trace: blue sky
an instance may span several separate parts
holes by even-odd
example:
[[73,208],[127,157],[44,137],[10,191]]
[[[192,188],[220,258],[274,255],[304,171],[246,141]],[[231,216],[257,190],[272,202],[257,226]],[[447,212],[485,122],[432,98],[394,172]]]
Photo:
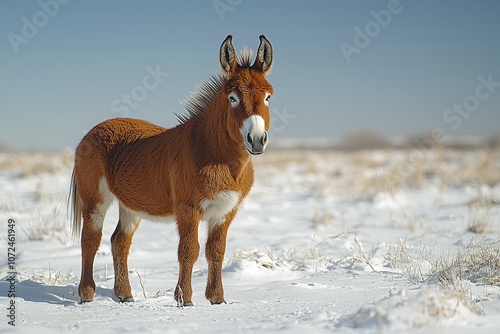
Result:
[[259,35],[264,33],[273,45],[275,65],[268,79],[276,91],[271,103],[273,117],[272,134],[274,138],[340,138],[367,128],[389,136],[416,135],[438,128],[447,136],[467,135],[488,136],[500,131],[500,1],[434,1],[430,0],[350,1],[283,1],[239,0],[177,1],[55,0],[21,1],[0,1],[0,114],[0,143],[14,149],[58,149],[76,146],[86,132],[103,119],[121,116],[140,118],[168,127],[177,125],[174,112],[184,112],[181,103],[198,84],[219,71],[218,52],[221,43],[228,34],[232,34],[234,47],[239,51],[245,46],[257,49]]

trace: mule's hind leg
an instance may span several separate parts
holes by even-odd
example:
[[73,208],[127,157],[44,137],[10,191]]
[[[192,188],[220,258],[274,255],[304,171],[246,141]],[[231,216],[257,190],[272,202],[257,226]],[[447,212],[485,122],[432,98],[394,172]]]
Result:
[[96,286],[93,277],[93,271],[94,259],[100,243],[102,235],[102,229],[103,215],[100,214],[96,215],[92,215],[87,212],[83,213],[84,224],[83,225],[81,240],[82,262],[82,267],[81,278],[78,290],[78,292],[82,302],[89,302],[93,300]]
[[141,220],[120,204],[119,221],[113,234],[111,240],[113,258],[115,277],[114,292],[121,302],[134,302],[128,275],[128,256],[133,236]]
[[[82,302],[88,302],[93,300],[96,286],[93,277],[93,271],[94,259],[101,240],[104,217],[109,206],[112,202],[113,198],[107,187],[106,180],[102,176],[98,185],[86,182],[76,182],[80,185],[79,190],[82,205],[83,225],[81,240],[82,258],[82,268],[81,279],[78,291]],[[98,179],[98,175],[93,175],[91,179]],[[81,174],[86,175],[85,172],[89,172],[84,170]],[[75,175],[80,175],[80,173],[75,173]]]

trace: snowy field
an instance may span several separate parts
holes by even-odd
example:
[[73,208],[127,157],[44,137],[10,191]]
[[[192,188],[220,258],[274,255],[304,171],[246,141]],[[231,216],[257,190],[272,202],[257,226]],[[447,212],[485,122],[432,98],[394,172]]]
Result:
[[[80,274],[80,246],[72,242],[66,211],[66,202],[73,157],[71,152],[51,153],[0,153],[0,279],[0,333],[88,333],[258,333],[269,332],[292,333],[406,333],[500,333],[500,151],[485,150],[379,151],[342,152],[323,150],[271,150],[255,159],[256,183],[230,228],[223,274],[227,304],[213,306],[203,297],[207,273],[203,244],[206,233],[205,223],[200,225],[201,252],[193,274],[194,307],[178,308],[173,296],[178,274],[176,226],[143,221],[134,238],[129,260],[130,278],[136,303],[119,304],[113,293],[113,267],[109,240],[117,221],[117,204],[113,204],[106,216],[103,239],[95,262],[96,300],[80,306],[77,291]],[[14,219],[16,281],[11,286],[8,262],[8,219]],[[8,325],[11,302],[15,307],[15,328]],[[16,298],[7,297],[14,286]]]

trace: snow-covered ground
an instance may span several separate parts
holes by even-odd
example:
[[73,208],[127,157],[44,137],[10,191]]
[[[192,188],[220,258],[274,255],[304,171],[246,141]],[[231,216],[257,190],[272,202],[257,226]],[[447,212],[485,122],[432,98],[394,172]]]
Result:
[[[194,307],[178,308],[173,298],[177,275],[177,235],[175,225],[143,221],[134,238],[129,260],[130,277],[136,303],[120,304],[113,293],[113,272],[109,238],[117,221],[117,205],[113,205],[106,216],[103,239],[95,261],[96,300],[81,306],[76,292],[80,274],[80,246],[72,242],[65,208],[72,165],[72,153],[0,153],[0,160],[0,320],[0,332],[45,333],[116,333],[120,332],[171,333],[253,333],[272,332],[295,333],[372,333],[379,332],[498,333],[500,329],[500,152],[487,150],[459,151],[437,149],[432,151],[368,151],[356,152],[272,150],[254,159],[256,182],[251,193],[242,206],[229,232],[223,276],[227,304],[213,306],[203,297],[207,272],[203,246],[193,274]],[[9,298],[8,219],[15,220],[15,298]],[[8,324],[11,301],[15,303],[15,328]],[[200,225],[200,244],[204,242],[207,227]]]

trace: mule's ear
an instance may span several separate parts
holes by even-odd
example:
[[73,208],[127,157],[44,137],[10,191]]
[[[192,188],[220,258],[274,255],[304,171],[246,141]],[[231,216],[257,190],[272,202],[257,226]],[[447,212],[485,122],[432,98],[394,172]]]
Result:
[[231,75],[235,71],[237,67],[237,59],[236,54],[234,48],[232,44],[232,36],[228,35],[222,44],[220,48],[220,64],[222,69],[227,76]]
[[252,68],[256,69],[262,72],[264,75],[271,69],[273,61],[273,52],[272,47],[270,43],[263,34],[259,37],[260,39],[260,44],[258,49],[256,58]]

